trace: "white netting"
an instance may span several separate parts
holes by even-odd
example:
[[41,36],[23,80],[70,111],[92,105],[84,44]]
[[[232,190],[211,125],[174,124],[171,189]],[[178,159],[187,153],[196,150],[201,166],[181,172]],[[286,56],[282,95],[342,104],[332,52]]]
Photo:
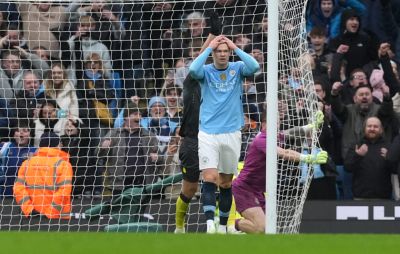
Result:
[[[307,135],[295,127],[305,125],[313,121],[317,107],[317,99],[314,91],[312,71],[308,60],[309,56],[307,52],[307,36],[305,32],[305,21],[304,17],[306,2],[308,1],[301,0],[297,1],[280,1],[279,22],[280,26],[279,31],[279,72],[278,105],[281,124],[279,130],[285,134],[284,143],[286,147],[304,153],[308,153],[315,152],[318,136],[318,132],[312,132]],[[281,233],[294,233],[299,231],[303,206],[306,199],[308,189],[313,173],[312,167],[308,165],[296,165],[290,162],[279,160],[278,167],[277,224],[277,231]]]
[[[174,227],[175,201],[181,189],[179,179],[178,138],[175,133],[181,122],[182,97],[181,90],[191,62],[197,55],[209,32],[209,11],[214,11],[221,17],[223,25],[222,33],[232,38],[237,45],[254,56],[261,66],[260,72],[245,82],[243,101],[248,119],[248,126],[243,132],[242,158],[247,146],[259,129],[261,107],[266,97],[267,5],[266,0],[236,0],[190,1],[47,1],[43,2],[5,1],[0,2],[0,38],[1,46],[0,91],[1,114],[0,125],[3,160],[4,181],[1,186],[5,196],[1,201],[0,226],[1,230],[39,230],[100,231],[109,225],[137,222],[152,222],[151,226],[138,229],[172,231]],[[279,68],[280,82],[279,95],[282,111],[281,131],[308,123],[316,109],[311,72],[307,59],[304,29],[304,12],[306,1],[280,1],[280,33]],[[71,211],[66,207],[60,208],[60,202],[70,203],[67,198],[42,200],[43,205],[72,215],[70,219],[49,219],[43,216],[24,217],[18,203],[24,203],[30,189],[42,196],[64,189],[68,197],[70,176],[57,172],[53,159],[43,159],[39,162],[48,164],[47,170],[39,170],[43,180],[34,180],[32,172],[16,177],[19,166],[27,157],[32,169],[32,155],[43,140],[41,134],[51,130],[61,137],[64,151],[69,152],[73,171],[71,201]],[[278,176],[278,226],[280,232],[297,232],[311,172],[308,172],[305,183],[301,182],[299,166],[280,161]],[[187,223],[189,232],[204,232],[205,221],[198,200],[191,202]],[[312,134],[311,143],[299,134],[284,146],[301,151],[304,146],[311,149],[315,145],[316,133]],[[29,191],[17,193],[17,200],[12,196],[15,179]],[[142,114],[140,122],[136,113],[139,109]],[[162,121],[151,120],[165,115]],[[119,194],[126,189],[123,199]]]

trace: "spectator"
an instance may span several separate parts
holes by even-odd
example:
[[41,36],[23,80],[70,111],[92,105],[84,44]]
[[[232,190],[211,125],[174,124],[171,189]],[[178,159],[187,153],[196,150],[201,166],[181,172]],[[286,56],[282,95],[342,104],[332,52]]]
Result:
[[354,104],[345,105],[340,99],[339,92],[343,85],[339,82],[334,82],[331,92],[332,98],[332,110],[339,118],[343,124],[342,149],[342,158],[345,158],[348,153],[348,150],[353,148],[354,144],[358,144],[364,135],[362,123],[369,117],[376,116],[381,120],[384,130],[384,138],[386,142],[390,142],[393,138],[393,134],[395,130],[398,130],[398,124],[394,114],[392,101],[389,95],[389,90],[386,85],[385,88],[382,105],[379,105],[373,102],[372,89],[369,85],[359,85],[356,89],[354,97]]
[[0,49],[14,49],[17,47],[23,48],[24,49],[28,49],[27,42],[24,37],[17,24],[10,24],[7,29],[5,35],[0,41]]
[[38,3],[19,3],[18,6],[22,22],[22,27],[25,32],[28,47],[32,49],[38,46],[48,48],[49,56],[54,59],[60,59],[60,44],[58,39],[53,32],[62,29],[71,13],[75,12],[78,7],[77,3],[72,3],[67,7],[49,3],[42,2]]
[[72,166],[74,174],[73,183],[73,190],[72,192],[74,196],[79,198],[83,193],[86,198],[98,197],[101,195],[102,185],[102,178],[97,166],[96,165],[96,158],[94,155],[94,147],[90,147],[89,129],[78,119],[69,118],[66,122],[65,130],[65,134],[60,137],[63,145],[62,150],[66,152],[70,155],[70,162]]
[[31,136],[29,123],[26,121],[20,121],[13,130],[11,135],[13,140],[9,142],[3,142],[1,145],[0,156],[2,159],[2,165],[5,172],[5,181],[2,185],[4,187],[0,194],[6,197],[13,197],[13,188],[14,184],[17,174],[18,169],[24,161],[32,155],[36,151],[35,147],[30,146],[30,142]]
[[22,62],[23,58],[29,60],[29,61],[37,75],[41,79],[48,70],[42,67],[47,66],[47,64],[34,54],[29,53],[21,48],[17,47],[17,49],[9,50],[3,50],[1,54],[0,82],[0,97],[4,98],[8,101],[15,98],[15,96],[23,87],[23,81],[22,79],[24,70],[31,69],[30,66],[25,66],[25,62]]
[[35,137],[34,144],[37,148],[39,145],[41,135],[45,132],[53,132],[60,136],[64,135],[64,132],[67,119],[67,115],[65,111],[60,109],[55,101],[47,98],[44,98],[38,113],[38,118],[34,120],[35,126]]
[[[17,121],[21,119],[25,119],[29,122],[29,126],[32,131],[34,130],[34,121],[37,117],[37,109],[40,105],[41,101],[44,97],[44,86],[40,84],[40,80],[38,76],[34,72],[30,71],[25,71],[23,75],[23,89],[18,92],[15,99],[9,101],[9,106],[12,111],[12,126],[16,126]],[[32,137],[34,134],[32,133]]]
[[359,13],[353,9],[348,9],[343,12],[341,19],[341,33],[330,41],[329,46],[330,50],[337,53],[344,54],[344,58],[347,62],[346,75],[349,76],[350,72],[357,68],[361,68],[368,63],[378,58],[377,53],[378,46],[376,41],[364,32],[361,28],[361,18]]
[[363,138],[356,143],[355,146],[348,149],[347,154],[344,161],[346,170],[353,172],[353,191],[354,199],[358,200],[367,199],[390,199],[392,194],[391,175],[392,171],[392,167],[387,158],[389,143],[384,140],[383,133],[383,127],[381,121],[376,117],[368,117],[364,123],[363,134]]
[[145,118],[141,118],[141,126],[147,130],[158,136],[164,136],[166,137],[175,135],[178,126],[177,123],[170,121],[166,111],[167,103],[164,97],[153,96],[150,100],[148,104],[148,112],[149,116]]
[[[171,55],[175,62],[182,58],[187,56],[189,54],[184,50],[190,48],[190,44],[192,40],[196,40],[200,39],[205,38],[209,31],[206,27],[207,25],[206,18],[202,12],[197,11],[193,11],[187,15],[184,19],[182,24],[182,28],[177,32],[172,34],[172,37],[167,39],[170,42],[171,46],[170,46],[172,53]],[[167,43],[164,43],[165,47],[167,47]]]
[[75,89],[73,85],[67,77],[67,74],[62,64],[60,63],[53,63],[50,71],[47,76],[47,78],[44,82],[45,88],[45,93],[46,97],[50,98],[56,101],[58,106],[70,116],[79,117],[79,112],[78,101]]
[[310,50],[309,48],[310,53],[313,58],[315,64],[315,68],[313,68],[313,74],[319,76],[323,75],[327,75],[328,71],[328,55],[329,51],[327,47],[327,44],[325,43],[326,39],[325,31],[320,27],[315,27],[310,31],[309,35],[310,39]]
[[165,163],[163,164],[158,163],[158,168],[157,172],[162,175],[163,174],[168,175],[171,173],[169,165],[174,156],[177,151],[176,146],[179,142],[176,136],[178,132],[178,123],[171,121],[168,117],[166,111],[167,103],[165,98],[156,96],[151,98],[148,104],[149,112],[149,116],[142,118],[140,122],[142,127],[146,130],[150,132],[157,137],[158,141],[158,149],[159,161]]
[[78,9],[77,13],[79,16],[79,18],[73,15],[72,22],[79,20],[80,17],[85,16],[91,16],[95,21],[96,25],[90,27],[91,37],[93,40],[97,40],[104,44],[107,48],[111,50],[110,54],[112,59],[116,60],[120,59],[121,48],[121,44],[124,39],[126,35],[126,31],[124,25],[124,21],[122,18],[121,11],[122,7],[121,4],[113,3],[108,3],[104,0],[93,0],[89,5],[85,5]]
[[346,105],[352,104],[354,103],[353,99],[355,94],[355,92],[360,85],[367,85],[368,83],[368,79],[366,73],[361,69],[358,68],[353,70],[350,74],[349,79],[344,82],[343,87],[340,92],[340,98],[342,102]]
[[[93,137],[101,135],[105,135],[108,130],[113,124],[113,118],[110,106],[111,101],[115,99],[115,93],[110,87],[110,80],[105,77],[105,70],[103,64],[103,62],[97,53],[93,53],[88,55],[85,61],[85,66],[83,80],[78,81],[78,95],[79,99],[80,115],[85,121],[90,128],[100,128],[103,132],[92,133],[91,136]],[[100,112],[101,107],[104,114]]]
[[170,121],[172,121],[180,125],[182,116],[182,108],[181,104],[182,98],[182,90],[180,87],[173,85],[167,85],[165,88],[164,92],[164,96],[167,102],[166,113]]
[[78,79],[82,78],[83,74],[82,70],[84,69],[83,62],[90,54],[94,53],[98,54],[103,62],[104,74],[106,78],[111,78],[111,74],[112,66],[110,52],[108,48],[100,41],[92,38],[92,33],[96,28],[96,21],[90,16],[82,16],[79,18],[79,22],[76,33],[70,37],[68,41],[69,47],[72,52],[72,59],[73,61],[70,67],[73,70],[77,70],[77,77]]
[[136,104],[131,104],[124,112],[124,123],[123,128],[113,129],[101,140],[101,144],[95,154],[99,157],[106,157],[106,166],[107,177],[106,182],[114,195],[118,195],[125,189],[133,187],[142,187],[147,183],[152,183],[153,179],[148,178],[155,175],[155,165],[160,159],[157,153],[157,138],[150,132],[140,126],[142,115]]
[[13,188],[16,201],[21,206],[22,214],[26,217],[38,214],[43,215],[50,219],[70,219],[71,203],[72,179],[73,173],[71,164],[69,162],[69,157],[68,153],[64,152],[60,149],[62,145],[59,136],[52,132],[46,132],[41,136],[39,148],[36,154],[31,158],[25,161],[18,170],[18,175]]
[[353,0],[349,1],[327,0],[319,0],[310,3],[307,8],[307,32],[309,33],[315,26],[322,27],[325,31],[325,37],[328,41],[333,38],[339,35],[341,31],[340,29],[340,25],[342,13],[346,8],[352,8],[356,10],[361,16],[366,13],[367,9],[363,3],[363,1]]
[[37,55],[44,61],[49,62],[50,60],[50,54],[47,48],[43,46],[39,46],[32,48],[32,52]]

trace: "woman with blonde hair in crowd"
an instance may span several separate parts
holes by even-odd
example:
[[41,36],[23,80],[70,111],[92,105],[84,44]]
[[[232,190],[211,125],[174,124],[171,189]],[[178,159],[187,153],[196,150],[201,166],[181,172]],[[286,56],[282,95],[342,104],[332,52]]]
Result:
[[77,97],[75,89],[71,81],[67,78],[67,74],[62,64],[60,63],[53,63],[50,71],[47,76],[47,78],[44,82],[45,88],[45,96],[55,100],[62,111],[63,110],[65,114],[70,116],[79,117],[79,110]]

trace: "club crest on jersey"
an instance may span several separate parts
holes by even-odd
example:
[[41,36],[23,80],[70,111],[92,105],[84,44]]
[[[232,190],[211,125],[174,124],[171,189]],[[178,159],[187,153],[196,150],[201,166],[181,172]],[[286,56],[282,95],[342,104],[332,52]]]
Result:
[[230,72],[229,72],[231,76],[233,76],[237,73],[236,72],[235,70],[230,70]]
[[220,79],[223,81],[227,80],[226,79],[226,74],[225,73],[221,73],[220,75]]

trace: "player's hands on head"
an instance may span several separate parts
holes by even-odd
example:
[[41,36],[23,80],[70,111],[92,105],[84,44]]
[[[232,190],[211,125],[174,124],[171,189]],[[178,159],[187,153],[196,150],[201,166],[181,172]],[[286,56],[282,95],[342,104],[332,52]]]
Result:
[[216,37],[210,42],[209,47],[211,47],[213,50],[217,48],[219,44],[223,43],[223,40],[224,36],[222,35],[220,35]]
[[228,38],[224,36],[223,35],[223,39],[222,43],[226,43],[231,51],[232,50],[233,50],[237,48],[237,46]]

